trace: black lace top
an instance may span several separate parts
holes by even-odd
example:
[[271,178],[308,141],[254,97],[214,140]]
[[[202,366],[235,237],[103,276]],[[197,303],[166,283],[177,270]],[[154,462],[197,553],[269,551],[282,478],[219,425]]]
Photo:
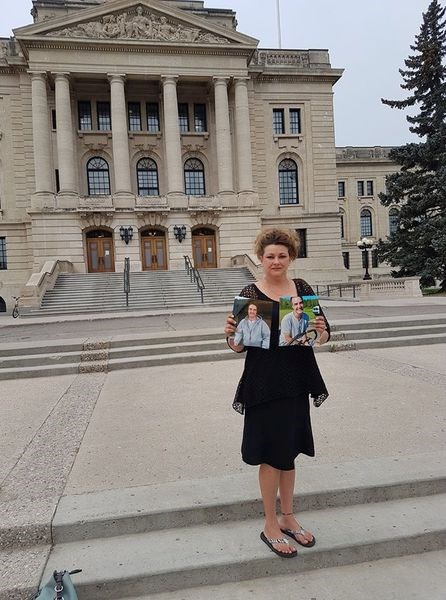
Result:
[[[313,348],[309,346],[278,346],[279,330],[279,302],[273,301],[273,308],[270,350],[253,347],[247,347],[245,366],[242,376],[238,385],[233,405],[235,410],[243,414],[245,407],[285,398],[292,398],[301,393],[310,394],[314,403],[318,407],[328,397],[328,393],[316,361]],[[262,300],[271,300],[257,288],[255,284],[250,284],[241,291],[240,296]],[[295,279],[296,291],[298,296],[315,294],[308,283],[301,279]],[[322,311],[320,312],[326,321],[327,329],[330,336],[330,327]]]

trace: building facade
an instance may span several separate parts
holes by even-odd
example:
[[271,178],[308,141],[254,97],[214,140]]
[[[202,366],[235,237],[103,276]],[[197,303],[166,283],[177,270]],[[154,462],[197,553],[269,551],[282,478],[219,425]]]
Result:
[[[279,225],[297,230],[301,241],[301,253],[295,269],[313,283],[342,282],[361,274],[360,253],[355,243],[365,229],[369,209],[374,239],[388,235],[388,210],[380,206],[376,194],[383,189],[385,175],[395,169],[383,149],[335,149],[332,91],[343,71],[332,67],[326,50],[271,50],[258,48],[258,41],[237,31],[235,13],[229,9],[207,9],[202,0],[32,0],[34,24],[14,30],[14,38],[0,40],[0,295],[5,303],[48,261],[65,260],[78,272],[122,271],[125,257],[130,257],[132,271],[182,268],[185,254],[191,256],[198,268],[231,266],[235,258],[252,253],[253,240],[261,227]],[[376,273],[387,272],[381,265]]]

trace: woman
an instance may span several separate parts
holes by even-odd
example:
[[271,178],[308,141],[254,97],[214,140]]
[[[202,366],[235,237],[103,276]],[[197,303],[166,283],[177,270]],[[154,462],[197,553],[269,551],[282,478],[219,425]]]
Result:
[[254,346],[268,349],[270,342],[270,331],[267,325],[257,313],[257,308],[256,304],[252,303],[248,307],[247,316],[243,319],[242,319],[237,327],[234,339],[234,345]]
[[[273,315],[271,331],[270,349],[248,348],[243,375],[237,389],[233,407],[245,415],[242,449],[242,458],[247,464],[259,465],[259,480],[265,515],[265,525],[260,537],[274,553],[287,558],[296,556],[297,550],[283,534],[305,547],[314,547],[315,539],[311,532],[305,531],[293,515],[293,500],[295,476],[294,461],[299,452],[314,457],[314,449],[309,406],[309,395],[313,396],[315,405],[319,406],[328,394],[315,360],[313,349],[307,346],[279,346],[279,299],[283,296],[315,295],[305,280],[288,278],[288,268],[297,255],[297,240],[290,232],[278,229],[271,229],[260,233],[256,240],[255,251],[263,266],[263,278],[244,288],[239,295],[250,298],[273,301]],[[232,314],[227,317],[225,329],[228,345],[236,352],[244,351],[244,346],[234,342],[236,323]],[[320,343],[328,342],[330,336],[328,323],[322,312],[313,322],[318,333]],[[280,498],[281,515],[277,518],[276,503],[278,491]]]

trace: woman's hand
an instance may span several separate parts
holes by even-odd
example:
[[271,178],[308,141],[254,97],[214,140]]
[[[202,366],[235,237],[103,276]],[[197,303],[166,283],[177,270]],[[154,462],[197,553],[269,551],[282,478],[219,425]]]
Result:
[[227,316],[226,323],[224,330],[225,333],[227,337],[231,337],[235,334],[237,324],[233,314],[231,314]]
[[319,346],[328,341],[329,336],[327,330],[326,322],[324,316],[318,316],[314,321],[314,329],[316,329],[318,336],[315,346]]
[[237,323],[235,319],[232,313],[227,316],[226,323],[224,330],[226,337],[227,342],[231,349],[235,351],[235,352],[239,352],[243,351],[244,347],[242,344],[238,345],[234,344],[234,335],[236,331]]

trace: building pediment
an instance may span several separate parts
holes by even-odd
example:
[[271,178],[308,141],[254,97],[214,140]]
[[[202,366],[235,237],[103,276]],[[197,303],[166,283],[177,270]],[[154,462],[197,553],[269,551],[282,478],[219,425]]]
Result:
[[59,18],[17,29],[14,32],[18,40],[25,44],[34,40],[46,41],[62,40],[99,42],[139,42],[166,45],[199,45],[249,47],[254,49],[259,41],[220,25],[211,24],[208,20],[189,14],[177,8],[169,7],[157,0],[112,0],[97,7],[82,10],[67,17]]

